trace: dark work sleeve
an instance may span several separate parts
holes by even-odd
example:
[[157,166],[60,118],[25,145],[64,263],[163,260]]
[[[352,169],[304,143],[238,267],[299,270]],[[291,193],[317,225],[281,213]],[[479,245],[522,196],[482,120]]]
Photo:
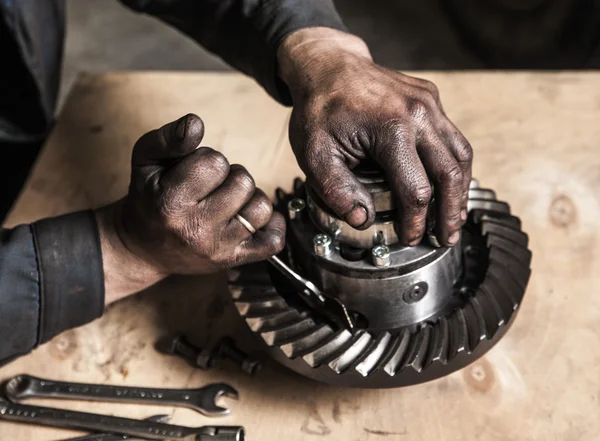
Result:
[[147,13],[163,20],[192,38],[236,68],[253,77],[266,89],[269,94],[283,104],[291,105],[291,98],[283,82],[278,79],[276,53],[280,44],[286,36],[297,30],[308,27],[328,27],[341,30],[346,29],[331,0],[120,0],[126,5],[137,11]]
[[98,232],[93,213],[88,211],[42,220],[30,225],[23,225],[10,229],[0,229],[0,365],[28,352],[61,332],[90,322],[102,314],[104,307],[104,284],[101,252]]

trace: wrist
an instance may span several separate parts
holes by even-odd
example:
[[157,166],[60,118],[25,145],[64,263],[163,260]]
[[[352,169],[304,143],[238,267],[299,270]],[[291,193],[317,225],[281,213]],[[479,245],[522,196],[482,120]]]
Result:
[[290,90],[292,97],[301,93],[308,93],[311,89],[319,87],[327,78],[332,78],[344,65],[353,60],[372,61],[372,57],[366,43],[358,37],[348,33],[329,28],[318,28],[305,28],[295,32],[286,37],[278,49],[277,56],[279,69],[278,73],[280,77],[286,84]]
[[154,265],[135,253],[127,243],[123,236],[125,234],[123,229],[121,212],[123,200],[95,210],[95,214],[99,231],[105,284],[105,305],[111,303],[129,295],[136,293],[164,279],[167,275]]

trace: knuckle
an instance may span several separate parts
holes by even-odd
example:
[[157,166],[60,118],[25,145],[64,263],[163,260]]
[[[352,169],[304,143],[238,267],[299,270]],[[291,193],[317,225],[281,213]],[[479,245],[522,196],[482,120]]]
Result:
[[423,117],[426,115],[428,115],[431,109],[431,103],[432,97],[425,92],[418,92],[416,97],[410,98],[407,101],[407,108],[410,114],[416,117]]
[[201,147],[198,149],[202,157],[203,166],[215,172],[220,173],[229,173],[229,162],[225,156],[222,153],[212,149],[209,147]]
[[456,153],[460,161],[466,163],[471,163],[473,159],[473,150],[470,144],[466,139],[462,139],[458,144]]
[[410,192],[410,204],[412,208],[418,210],[426,208],[431,200],[432,194],[431,186],[427,183],[413,187]]
[[253,178],[245,168],[241,166],[232,167],[230,173],[230,178],[235,186],[243,189],[247,192],[253,192],[255,189],[255,183]]
[[208,147],[201,147],[207,150],[204,156],[205,166],[216,172],[227,173],[230,167],[229,162],[223,154]]
[[422,79],[421,82],[422,85],[435,100],[439,99],[439,90],[436,84],[428,80]]
[[273,212],[273,206],[267,196],[262,194],[256,198],[253,209],[256,213],[257,217],[264,220],[269,220]]
[[462,184],[462,180],[463,176],[462,170],[458,164],[455,164],[448,168],[443,171],[441,175],[441,181],[447,184],[452,185],[458,185]]
[[410,137],[410,129],[408,123],[398,119],[393,119],[385,123],[383,127],[386,139],[395,145],[404,146]]

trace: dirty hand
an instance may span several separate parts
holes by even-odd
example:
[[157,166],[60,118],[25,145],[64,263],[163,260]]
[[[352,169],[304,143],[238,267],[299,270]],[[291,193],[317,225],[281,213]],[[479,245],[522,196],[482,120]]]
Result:
[[418,245],[425,231],[428,205],[433,195],[436,203],[436,236],[442,245],[453,245],[458,241],[460,228],[466,219],[466,206],[471,173],[472,151],[470,145],[444,113],[436,87],[432,83],[384,68],[374,63],[364,42],[357,37],[333,29],[309,28],[293,33],[285,39],[278,51],[280,76],[289,88],[293,101],[293,109],[289,131],[291,144],[300,166],[306,174],[308,181],[335,213],[356,228],[366,228],[374,222],[375,214],[372,198],[350,171],[366,158],[372,158],[383,168],[399,208],[399,238],[404,245]]
[[[104,265],[106,292],[117,298],[140,290],[171,274],[201,274],[264,259],[279,252],[284,245],[285,221],[279,213],[274,213],[272,204],[263,191],[257,189],[250,174],[240,165],[230,165],[223,155],[207,147],[198,147],[204,135],[203,121],[195,115],[187,115],[179,120],[143,135],[136,143],[133,151],[131,181],[128,195],[122,200],[97,211]],[[238,213],[258,231],[252,234],[235,218]]]

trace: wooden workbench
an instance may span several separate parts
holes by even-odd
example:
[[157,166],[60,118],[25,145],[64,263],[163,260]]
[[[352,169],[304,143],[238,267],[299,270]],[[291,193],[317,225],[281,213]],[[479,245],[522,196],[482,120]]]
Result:
[[[482,359],[463,370],[428,384],[393,390],[353,390],[325,386],[300,377],[270,362],[256,379],[247,377],[232,367],[208,372],[194,369],[179,359],[158,354],[152,346],[159,335],[176,330],[188,332],[200,343],[225,331],[234,321],[217,293],[226,289],[222,275],[202,278],[172,278],[140,295],[114,305],[96,322],[64,334],[29,355],[0,369],[0,379],[23,372],[56,379],[150,386],[197,387],[214,380],[231,382],[242,393],[240,402],[231,402],[232,416],[212,421],[189,410],[145,406],[64,402],[46,403],[76,409],[141,418],[157,413],[171,413],[176,424],[201,425],[212,423],[245,425],[250,440],[330,440],[373,441],[382,439],[463,441],[468,440],[598,440],[600,432],[600,263],[598,224],[600,211],[600,74],[586,73],[537,74],[422,73],[438,84],[446,111],[471,142],[475,151],[474,175],[511,204],[514,213],[522,218],[533,252],[533,275],[518,319],[506,337]],[[206,122],[205,144],[221,150],[232,162],[244,163],[267,194],[277,186],[290,187],[293,176],[300,174],[286,139],[289,111],[275,103],[249,79],[233,74],[121,73],[80,77],[18,203],[8,221],[9,225],[107,203],[121,197],[127,189],[131,147],[141,134],[192,111]],[[54,440],[74,433],[0,422],[0,441]]]

